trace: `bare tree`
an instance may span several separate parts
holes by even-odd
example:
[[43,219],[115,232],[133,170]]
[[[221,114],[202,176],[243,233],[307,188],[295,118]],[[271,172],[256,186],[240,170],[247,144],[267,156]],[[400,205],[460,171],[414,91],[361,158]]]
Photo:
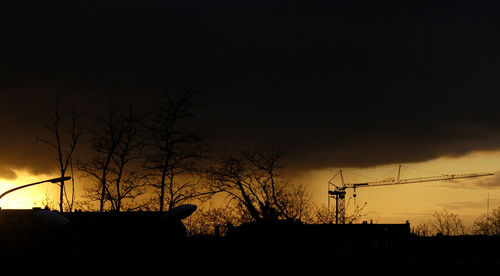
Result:
[[[322,206],[320,207],[316,207],[313,213],[311,220],[312,223],[331,224],[335,221],[336,215],[335,209],[330,209],[326,206]],[[345,222],[348,224],[358,222],[365,216],[364,210],[367,204],[365,201],[362,205],[354,204],[352,208],[350,208],[351,200],[348,200],[346,205]]]
[[367,204],[366,200],[362,205],[357,204],[355,199],[351,204],[351,198],[347,201],[346,205],[345,216],[345,223],[353,223],[357,222],[366,215],[363,211],[367,205]]
[[335,211],[330,210],[327,206],[322,206],[320,207],[316,207],[315,209],[313,218],[312,223],[319,224],[332,224],[335,219]]
[[112,166],[110,166],[111,177],[108,189],[108,199],[110,200],[113,210],[118,211],[122,210],[122,204],[124,199],[132,199],[142,194],[142,189],[145,179],[138,165],[132,163],[138,160],[141,156],[140,152],[143,147],[143,138],[140,134],[139,127],[140,118],[134,112],[129,105],[127,114],[124,115],[121,126],[123,133],[114,153],[112,156]]
[[[64,178],[68,169],[68,166],[72,165],[72,157],[82,132],[80,125],[81,114],[77,112],[75,108],[65,109],[61,106],[61,102],[60,98],[56,98],[53,105],[50,110],[48,123],[45,124],[46,129],[51,133],[51,138],[44,138],[37,136],[37,140],[49,145],[55,149],[56,153],[57,167],[61,178]],[[64,181],[63,179],[60,183],[59,202],[59,209],[62,213],[64,210],[64,196],[66,193],[66,189]],[[73,206],[74,196],[74,181],[71,182],[73,183],[71,200],[68,200],[67,195],[68,210],[71,211]]]
[[492,210],[492,214],[488,216],[487,216],[491,225],[491,229],[492,235],[499,236],[500,236],[500,207],[497,208]]
[[411,229],[413,234],[418,236],[423,237],[429,236],[435,234],[433,230],[432,231],[432,226],[428,223],[419,223],[418,225]]
[[283,195],[283,201],[282,199],[283,208],[282,209],[286,218],[305,222],[311,220],[313,213],[312,197],[307,187],[301,184],[290,184],[285,182],[284,185],[288,186],[288,190]]
[[475,220],[473,224],[473,228],[474,234],[478,235],[495,236],[500,236],[500,207],[492,210],[491,214],[486,215],[486,214],[482,215]]
[[106,102],[106,107],[104,116],[95,116],[94,125],[88,127],[91,138],[91,143],[95,156],[89,161],[83,162],[79,162],[78,169],[96,180],[95,184],[88,187],[86,196],[92,200],[99,200],[99,212],[104,211],[105,203],[109,201],[113,210],[120,211],[123,199],[134,197],[140,194],[139,190],[141,181],[137,171],[126,171],[125,168],[133,160],[137,159],[141,144],[139,137],[138,124],[140,119],[134,113],[130,105],[124,108],[119,104],[117,99],[107,95]]
[[433,214],[433,219],[431,223],[432,227],[437,233],[441,233],[444,235],[464,235],[466,231],[466,228],[463,222],[458,215],[451,212],[445,209],[441,211],[435,211]]
[[234,209],[229,205],[222,207],[218,207],[214,208],[210,206],[206,208],[201,208],[196,212],[192,215],[183,221],[187,229],[189,236],[204,235],[210,235],[221,236],[225,235],[232,226],[238,224],[239,222]]
[[488,215],[487,217],[485,213],[475,219],[473,223],[473,233],[476,235],[490,236],[493,232],[492,224],[490,223],[490,219]]
[[194,112],[200,92],[195,90],[184,89],[175,91],[165,90],[162,96],[160,109],[154,115],[152,119],[146,126],[148,135],[149,148],[144,166],[155,180],[152,185],[158,196],[159,211],[163,211],[166,203],[168,210],[183,202],[212,195],[209,191],[201,187],[201,178],[197,175],[199,162],[206,154],[208,150],[206,141],[208,136],[198,129],[193,127],[191,123],[194,116]]
[[302,218],[310,203],[310,198],[303,188],[303,186],[294,186],[289,184],[281,174],[283,168],[282,159],[283,153],[278,150],[265,150],[257,149],[255,150],[243,152],[238,155],[231,155],[222,159],[219,165],[213,166],[207,170],[207,179],[214,192],[220,192],[224,193],[240,207],[244,212],[243,216],[247,215],[254,221],[263,221],[276,220],[280,218],[288,220],[296,220]]

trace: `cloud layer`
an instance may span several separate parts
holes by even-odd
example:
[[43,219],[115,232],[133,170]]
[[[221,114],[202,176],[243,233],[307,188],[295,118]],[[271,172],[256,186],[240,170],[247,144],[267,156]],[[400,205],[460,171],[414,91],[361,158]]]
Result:
[[444,156],[459,156],[477,150],[500,149],[499,47],[497,7],[448,1],[421,1],[417,4],[406,4],[399,1],[333,1],[320,5],[278,0],[236,4],[231,1],[219,1],[210,4],[204,1],[147,1],[141,4],[120,1],[97,4],[84,0],[75,5],[62,1],[40,4],[36,1],[2,10],[0,23],[11,27],[1,39],[0,96],[0,122],[3,133],[0,138],[0,174],[7,178],[15,177],[10,168],[27,168],[38,174],[52,170],[50,149],[34,140],[35,135],[43,133],[41,126],[53,93],[65,95],[67,103],[80,105],[89,110],[97,108],[101,93],[110,90],[129,93],[139,98],[144,109],[155,102],[154,90],[164,81],[170,84],[204,89],[209,95],[199,113],[201,123],[212,132],[212,142],[217,150],[233,150],[257,146],[276,146],[288,153],[288,162],[292,168],[306,169],[345,166],[363,167],[392,163],[417,162]]

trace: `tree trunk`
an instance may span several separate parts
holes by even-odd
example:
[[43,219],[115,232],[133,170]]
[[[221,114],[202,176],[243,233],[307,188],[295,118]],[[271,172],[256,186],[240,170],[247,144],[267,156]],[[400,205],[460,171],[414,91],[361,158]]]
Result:
[[159,199],[159,211],[162,212],[164,208],[164,203],[165,185],[166,171],[164,170],[162,171],[161,180],[160,192]]
[[[63,196],[64,194],[64,180],[61,180],[60,182],[60,186],[59,203],[59,211],[62,213],[64,210]],[[63,179],[65,176],[65,169],[66,168],[62,167],[62,161],[61,163],[61,167],[60,171],[61,175],[61,179]]]
[[[64,184],[64,180],[61,180],[60,184],[60,188],[59,203],[59,207],[61,214],[64,210],[63,209],[63,198]],[[65,177],[64,176],[64,172],[62,175],[61,173],[61,178]]]
[[104,206],[105,190],[105,182],[106,182],[104,178],[101,181],[101,190],[100,203],[99,212],[103,212]]

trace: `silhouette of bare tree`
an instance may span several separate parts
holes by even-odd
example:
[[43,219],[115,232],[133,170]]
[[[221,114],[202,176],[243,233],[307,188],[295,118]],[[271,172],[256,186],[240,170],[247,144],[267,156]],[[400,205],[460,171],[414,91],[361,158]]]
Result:
[[[317,224],[331,224],[335,222],[335,218],[336,214],[335,209],[330,209],[326,206],[322,206],[320,207],[316,207],[311,218],[309,222]],[[365,202],[361,205],[355,204],[350,208],[351,202],[349,199],[346,205],[345,222],[348,224],[358,222],[362,219],[361,218],[365,216],[364,210],[368,202]]]
[[[81,113],[77,112],[75,107],[67,109],[63,108],[60,97],[56,97],[54,101],[53,105],[50,109],[49,118],[48,122],[44,126],[49,131],[51,138],[44,138],[38,135],[36,139],[41,142],[49,145],[55,149],[56,153],[57,167],[61,178],[65,177],[69,165],[71,165],[73,154],[82,134],[82,128],[80,123]],[[60,183],[59,204],[59,209],[62,213],[64,210],[64,195],[66,194],[67,207],[70,212],[72,210],[74,201],[74,180],[72,180],[71,199],[67,198],[66,189],[63,179]]]
[[243,212],[242,216],[248,215],[252,221],[272,221],[280,218],[288,220],[294,220],[301,219],[309,208],[311,199],[303,186],[296,186],[289,184],[281,173],[284,166],[282,162],[283,153],[278,150],[274,150],[254,149],[256,150],[242,152],[236,155],[230,155],[222,158],[218,165],[210,167],[207,171],[206,176],[210,187],[216,192],[226,194],[230,199],[235,200],[236,204]]
[[489,215],[484,214],[475,219],[473,224],[473,228],[474,234],[478,235],[491,236],[500,236],[500,207],[493,209]]
[[466,228],[461,218],[456,214],[449,211],[445,209],[441,211],[435,211],[433,214],[433,218],[431,226],[432,226],[434,230],[438,233],[442,233],[444,235],[462,235],[466,233]]
[[212,207],[210,206],[206,208],[198,210],[192,215],[183,221],[187,229],[189,236],[211,236],[209,235],[221,236],[225,234],[231,226],[239,223],[238,218],[235,211],[233,207],[229,205],[221,207]]
[[134,198],[142,194],[142,189],[144,185],[144,179],[141,174],[138,167],[134,168],[131,163],[139,159],[143,141],[139,129],[140,118],[134,111],[131,104],[128,104],[124,107],[118,103],[118,99],[113,97],[108,94],[106,97],[106,107],[104,116],[96,115],[92,126],[88,127],[91,138],[92,149],[95,154],[93,158],[89,161],[80,161],[78,164],[78,169],[96,180],[94,184],[87,187],[87,197],[93,200],[99,200],[99,210],[101,213],[104,209],[105,202],[110,202],[112,210],[120,211],[122,207],[122,201],[127,198]]
[[207,141],[208,135],[191,125],[200,91],[188,89],[173,90],[165,89],[162,94],[161,105],[146,125],[148,146],[144,167],[153,179],[152,186],[158,196],[159,211],[163,211],[166,203],[168,210],[185,201],[202,198],[213,194],[208,190],[203,188],[201,184],[201,178],[197,175],[199,162],[204,157],[208,151]]

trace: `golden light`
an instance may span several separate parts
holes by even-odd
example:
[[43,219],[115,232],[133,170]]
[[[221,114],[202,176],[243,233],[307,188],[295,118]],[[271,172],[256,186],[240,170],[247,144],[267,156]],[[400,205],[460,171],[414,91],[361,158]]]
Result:
[[[407,178],[431,176],[442,174],[455,174],[489,172],[497,174],[493,176],[488,176],[483,178],[421,183],[402,185],[361,188],[356,189],[357,196],[353,199],[352,192],[346,195],[346,203],[350,198],[351,207],[355,204],[361,205],[367,201],[364,213],[367,214],[361,219],[381,223],[403,223],[408,219],[412,225],[429,221],[432,217],[433,212],[446,209],[457,214],[470,226],[475,218],[486,212],[488,197],[490,209],[500,207],[500,184],[493,183],[500,170],[500,150],[490,152],[478,152],[459,157],[444,157],[424,162],[403,164],[401,178]],[[343,169],[346,183],[380,180],[390,177],[397,177],[399,164],[392,164],[368,168],[331,168],[320,170],[310,171],[292,180],[292,182],[308,184],[316,204],[326,206],[327,202],[328,181],[338,170]],[[479,185],[480,181],[487,181],[489,185]],[[404,170],[405,165],[411,169]]]
[[[59,187],[51,183],[45,183],[40,185],[30,187],[16,191],[7,195],[0,200],[0,207],[3,209],[30,209],[33,207],[43,207],[47,204],[55,205],[57,203],[52,201],[56,197]],[[0,194],[11,189],[27,184],[43,180],[58,177],[53,175],[34,175],[27,171],[21,170],[14,170],[18,177],[14,180],[10,180],[0,179]]]

